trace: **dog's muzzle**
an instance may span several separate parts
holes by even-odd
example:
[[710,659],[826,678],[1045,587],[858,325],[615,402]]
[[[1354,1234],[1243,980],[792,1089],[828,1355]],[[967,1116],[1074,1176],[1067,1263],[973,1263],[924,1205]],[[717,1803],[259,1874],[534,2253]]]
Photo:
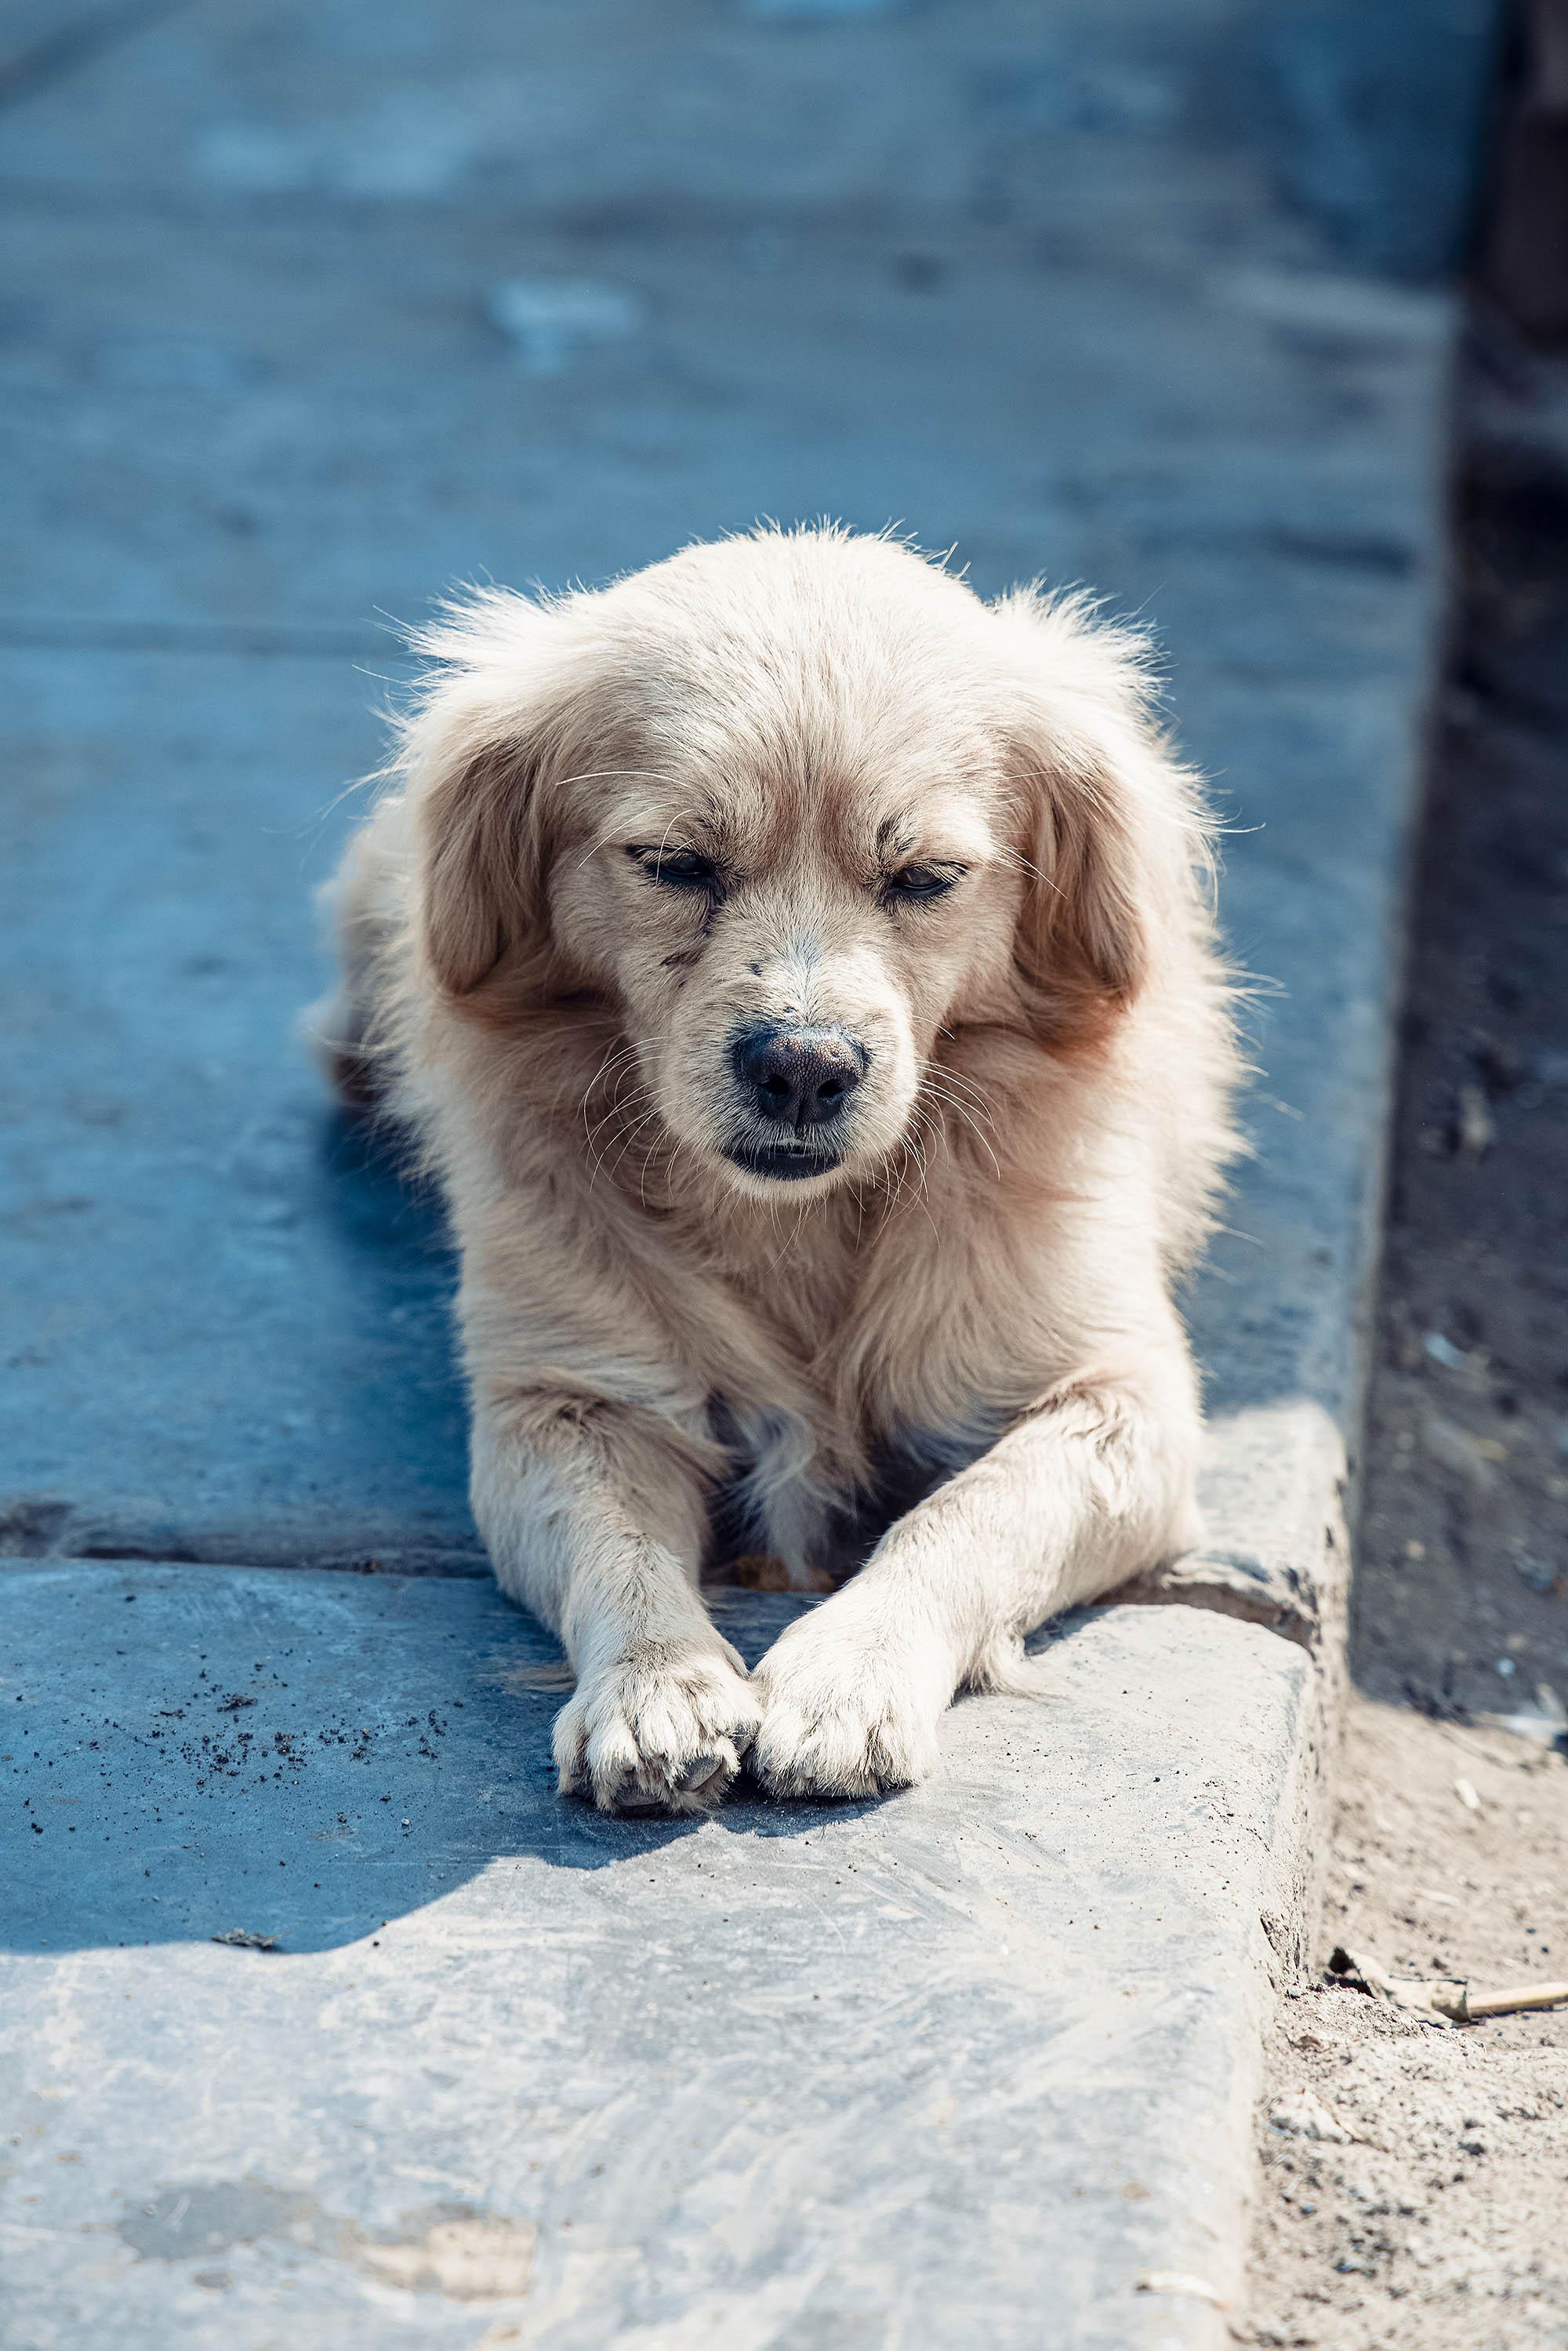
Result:
[[844,1115],[851,1098],[865,1076],[871,1057],[863,1046],[834,1028],[760,1023],[743,1032],[732,1043],[731,1059],[750,1128],[728,1146],[727,1156],[747,1172],[781,1180],[796,1180],[830,1172],[844,1156]]

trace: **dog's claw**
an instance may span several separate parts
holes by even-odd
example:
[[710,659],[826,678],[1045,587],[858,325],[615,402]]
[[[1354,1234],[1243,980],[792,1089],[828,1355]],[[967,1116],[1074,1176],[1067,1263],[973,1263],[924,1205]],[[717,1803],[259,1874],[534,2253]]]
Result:
[[726,1758],[706,1752],[676,1770],[664,1788],[650,1788],[644,1779],[632,1772],[624,1773],[614,1791],[612,1810],[624,1814],[653,1813],[669,1808],[675,1797],[711,1793],[716,1798],[722,1792],[730,1775]]
[[619,1813],[634,1813],[655,1812],[664,1808],[668,1797],[648,1790],[632,1775],[628,1774],[622,1780],[615,1792],[612,1808]]
[[606,1813],[702,1813],[721,1800],[740,1765],[737,1748],[755,1735],[761,1715],[735,1653],[715,1635],[700,1645],[694,1639],[684,1655],[658,1649],[644,1662],[632,1653],[579,1687],[556,1720],[553,1746],[563,1791],[590,1797]]

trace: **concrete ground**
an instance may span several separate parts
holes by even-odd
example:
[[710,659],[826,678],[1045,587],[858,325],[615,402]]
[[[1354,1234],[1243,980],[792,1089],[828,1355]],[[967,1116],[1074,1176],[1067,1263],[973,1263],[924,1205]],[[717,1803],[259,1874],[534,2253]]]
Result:
[[[637,2345],[641,2350],[1218,2344],[1240,2281],[1260,2011],[1306,1929],[1345,1561],[1338,1489],[1357,1408],[1406,832],[1436,609],[1448,300],[1492,22],[1483,0],[1423,5],[1395,38],[1349,5],[674,0],[676,5],[39,5],[0,15],[0,172],[9,200],[0,400],[10,424],[0,623],[6,655],[5,1158],[0,1708],[5,1786],[4,2339],[17,2346]],[[379,747],[375,703],[403,671],[394,628],[454,578],[595,579],[717,530],[824,512],[955,549],[986,591],[1036,574],[1089,580],[1155,624],[1173,663],[1172,717],[1231,820],[1225,918],[1260,991],[1256,1154],[1192,1312],[1210,1380],[1212,1549],[1186,1583],[1230,1610],[1112,1607],[1055,1627],[1056,1702],[968,1701],[949,1718],[942,1780],[878,1807],[736,1805],[701,1826],[597,1822],[549,1790],[545,1636],[495,1596],[467,1515],[439,1220],[332,1119],[291,1032],[322,976],[308,910]],[[729,1621],[755,1651],[789,1604],[736,1596]]]

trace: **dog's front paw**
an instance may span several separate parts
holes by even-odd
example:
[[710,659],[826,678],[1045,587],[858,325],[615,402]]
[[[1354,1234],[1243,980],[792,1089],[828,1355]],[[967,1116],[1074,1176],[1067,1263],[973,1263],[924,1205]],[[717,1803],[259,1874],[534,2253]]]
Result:
[[737,1653],[716,1635],[711,1641],[660,1642],[622,1657],[583,1681],[556,1720],[553,1745],[561,1792],[587,1795],[604,1812],[703,1811],[723,1797],[757,1731],[760,1711]]
[[862,1628],[839,1625],[832,1603],[785,1633],[758,1667],[752,1686],[764,1708],[751,1766],[766,1788],[779,1796],[855,1798],[915,1783],[931,1776],[940,1765],[936,1726],[951,1695],[951,1682],[899,1642],[866,1638]]

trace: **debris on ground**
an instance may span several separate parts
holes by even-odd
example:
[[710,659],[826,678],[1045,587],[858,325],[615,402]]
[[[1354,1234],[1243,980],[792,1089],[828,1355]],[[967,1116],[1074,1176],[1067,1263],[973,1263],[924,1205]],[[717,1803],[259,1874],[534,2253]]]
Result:
[[[1279,2004],[1256,2139],[1262,2188],[1249,2290],[1253,2341],[1331,2351],[1568,2351],[1568,2236],[1561,2225],[1568,2167],[1568,1764],[1539,1745],[1495,1732],[1480,1746],[1464,1728],[1354,1694],[1351,1699],[1332,1851],[1324,1946],[1352,1961],[1366,1991],[1343,1973],[1325,1973]],[[1453,1766],[1464,1750],[1482,1802],[1474,1814],[1455,1801]],[[1467,1996],[1462,2017],[1409,2004],[1439,1985]],[[1518,1992],[1555,2006],[1514,2007]],[[1405,1997],[1377,1997],[1374,1977]]]
[[1348,2144],[1351,2135],[1342,2127],[1331,2111],[1304,2089],[1275,2101],[1269,2112],[1270,2127],[1290,2135],[1330,2143]]
[[235,1928],[212,1935],[210,1939],[216,1944],[260,1951],[274,1951],[279,1948],[279,1938]]
[[1442,2026],[1530,2011],[1547,2011],[1568,2003],[1568,1982],[1522,1985],[1490,1993],[1471,1993],[1467,1979],[1406,1979],[1388,1975],[1370,1956],[1336,1947],[1329,1960],[1328,1974],[1355,1989]]
[[1137,2283],[1137,2291],[1141,2293],[1175,2295],[1205,2303],[1221,2312],[1227,2311],[1229,2305],[1215,2287],[1197,2274],[1178,2272],[1155,2271],[1142,2273]]
[[1459,1090],[1459,1132],[1461,1147],[1478,1157],[1484,1155],[1496,1142],[1496,1131],[1488,1107],[1485,1092],[1478,1085],[1464,1085]]

